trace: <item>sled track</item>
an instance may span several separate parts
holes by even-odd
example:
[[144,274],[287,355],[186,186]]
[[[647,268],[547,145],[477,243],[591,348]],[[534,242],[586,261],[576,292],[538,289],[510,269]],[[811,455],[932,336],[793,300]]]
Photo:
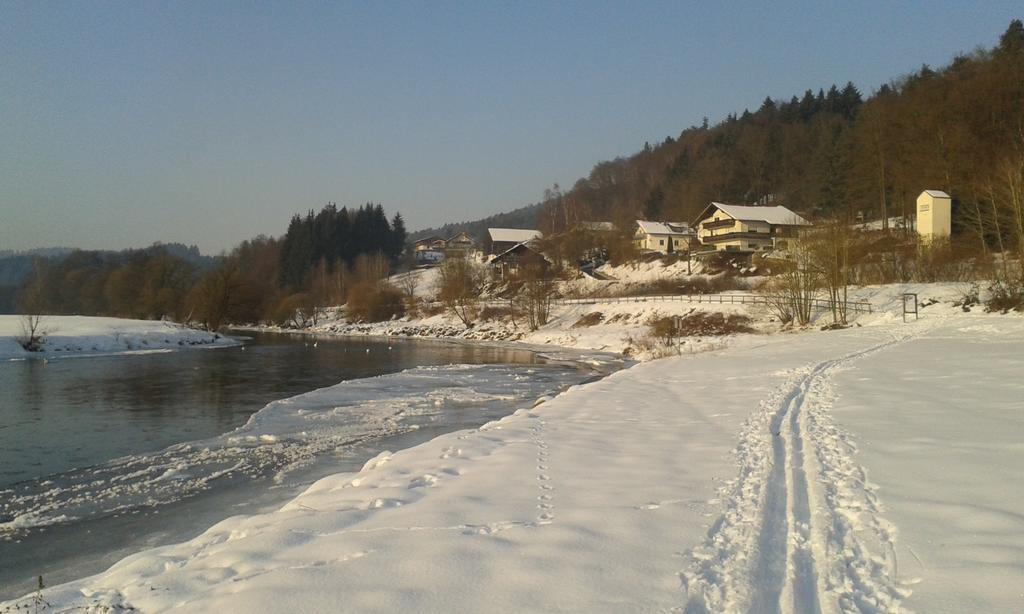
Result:
[[739,476],[726,484],[721,493],[724,511],[710,529],[706,541],[691,552],[691,566],[679,574],[686,592],[685,612],[755,612],[759,613],[894,612],[910,591],[898,581],[893,539],[896,530],[881,518],[877,496],[864,471],[853,459],[855,445],[833,422],[830,413],[833,398],[832,383],[835,373],[858,359],[906,340],[910,335],[901,335],[870,348],[803,368],[761,404],[761,408],[744,425],[736,452],[740,467]]

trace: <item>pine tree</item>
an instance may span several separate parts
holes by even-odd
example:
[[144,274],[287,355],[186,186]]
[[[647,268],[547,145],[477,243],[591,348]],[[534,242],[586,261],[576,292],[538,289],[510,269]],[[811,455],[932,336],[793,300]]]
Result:
[[396,213],[391,224],[391,234],[390,249],[388,255],[393,259],[399,257],[404,249],[407,236],[404,220],[400,213]]
[[1007,55],[1015,55],[1024,53],[1024,23],[1019,19],[1015,19],[1011,21],[1005,33],[1000,38],[999,46],[996,51],[1000,54]]
[[659,185],[651,191],[646,200],[644,206],[644,215],[647,220],[659,220],[663,212],[664,204],[664,193]]

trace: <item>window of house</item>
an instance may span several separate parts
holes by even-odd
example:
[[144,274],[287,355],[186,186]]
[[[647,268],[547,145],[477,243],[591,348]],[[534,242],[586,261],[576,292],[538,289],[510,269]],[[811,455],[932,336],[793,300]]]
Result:
[[660,239],[658,244],[663,246],[665,243],[664,239]]
[[749,246],[748,247],[752,249],[757,249],[757,244],[751,243],[747,245]]

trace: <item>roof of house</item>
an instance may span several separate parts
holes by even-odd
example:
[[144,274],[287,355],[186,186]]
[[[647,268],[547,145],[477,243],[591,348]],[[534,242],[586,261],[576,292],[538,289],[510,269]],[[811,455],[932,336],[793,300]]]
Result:
[[541,256],[546,261],[551,262],[551,260],[544,254],[530,245],[528,242],[521,242],[505,250],[499,254],[495,255],[487,261],[492,262],[504,259],[505,257],[514,252],[522,250],[527,250]]
[[641,220],[637,220],[636,222],[640,229],[647,234],[651,234],[681,236],[689,236],[695,233],[686,223],[674,222],[656,222]]
[[943,191],[939,190],[924,190],[924,192],[931,196],[935,197],[950,198],[949,194]]
[[434,236],[430,236],[418,240],[414,242],[414,245],[424,244],[431,243],[437,241],[443,241],[442,237]]
[[811,225],[808,221],[784,206],[758,206],[730,205],[713,202],[697,217],[697,221],[705,219],[713,209],[719,209],[734,219],[742,221],[761,221],[778,225]]
[[460,231],[446,240],[446,242],[451,242],[457,240],[462,240],[470,242],[475,242],[469,234],[464,231]]
[[498,228],[488,228],[489,235],[492,242],[507,242],[522,243],[544,236],[539,230]]

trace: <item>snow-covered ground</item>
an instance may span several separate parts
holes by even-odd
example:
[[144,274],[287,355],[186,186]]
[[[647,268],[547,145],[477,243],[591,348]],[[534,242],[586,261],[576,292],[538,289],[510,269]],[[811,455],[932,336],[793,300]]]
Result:
[[0,360],[42,356],[80,355],[135,352],[166,351],[195,346],[220,346],[237,345],[236,341],[217,334],[185,327],[171,322],[83,316],[43,316],[39,328],[44,339],[40,352],[26,352],[17,340],[23,336],[22,317],[15,315],[0,315]]
[[[350,324],[342,320],[325,321],[307,331],[319,334],[430,337],[525,343],[630,354],[634,358],[647,359],[655,356],[641,348],[638,343],[646,340],[649,322],[654,318],[689,314],[693,312],[737,314],[751,317],[755,326],[762,326],[765,331],[776,328],[769,321],[771,316],[759,306],[701,304],[651,298],[638,302],[621,302],[607,301],[590,304],[554,305],[548,324],[532,332],[521,319],[513,323],[506,317],[475,322],[473,328],[467,328],[455,317],[445,313],[430,316],[364,324]],[[686,339],[686,347],[697,347],[720,341],[710,337]],[[586,319],[592,314],[599,314],[599,321]]]
[[[522,318],[514,322],[506,316],[476,321],[470,329],[449,313],[404,318],[385,322],[351,324],[345,321],[342,312],[335,312],[335,319],[329,318],[307,331],[320,334],[431,337],[496,341],[513,341],[537,345],[548,345],[628,354],[632,357],[643,360],[659,357],[670,351],[688,353],[753,341],[762,334],[778,332],[782,328],[774,313],[763,304],[729,304],[729,296],[748,297],[753,293],[736,291],[722,295],[724,303],[690,302],[684,297],[635,297],[631,299],[595,299],[594,303],[553,305],[548,323],[531,332]],[[860,324],[902,321],[902,296],[908,292],[917,293],[922,313],[956,314],[961,309],[953,305],[966,290],[967,284],[921,283],[850,288],[849,300],[870,302],[876,313],[850,313],[852,320]],[[695,314],[718,314],[748,318],[745,324],[757,335],[707,335],[688,337],[676,349],[650,348],[649,323],[656,318],[677,316],[684,317]],[[820,308],[813,314],[812,327],[831,323],[831,314]]]
[[[189,542],[139,553],[97,576],[46,590],[42,596],[56,609],[83,606],[135,607],[142,611],[299,612],[338,611],[860,611],[996,612],[1024,610],[1024,446],[1024,383],[1024,319],[964,311],[947,303],[929,304],[919,320],[904,324],[893,308],[903,287],[859,289],[890,310],[859,318],[860,326],[838,331],[750,336],[726,349],[642,363],[478,429],[444,435],[419,446],[370,460],[361,472],[327,477],[275,513],[227,519]],[[956,287],[916,287],[955,299]]]

